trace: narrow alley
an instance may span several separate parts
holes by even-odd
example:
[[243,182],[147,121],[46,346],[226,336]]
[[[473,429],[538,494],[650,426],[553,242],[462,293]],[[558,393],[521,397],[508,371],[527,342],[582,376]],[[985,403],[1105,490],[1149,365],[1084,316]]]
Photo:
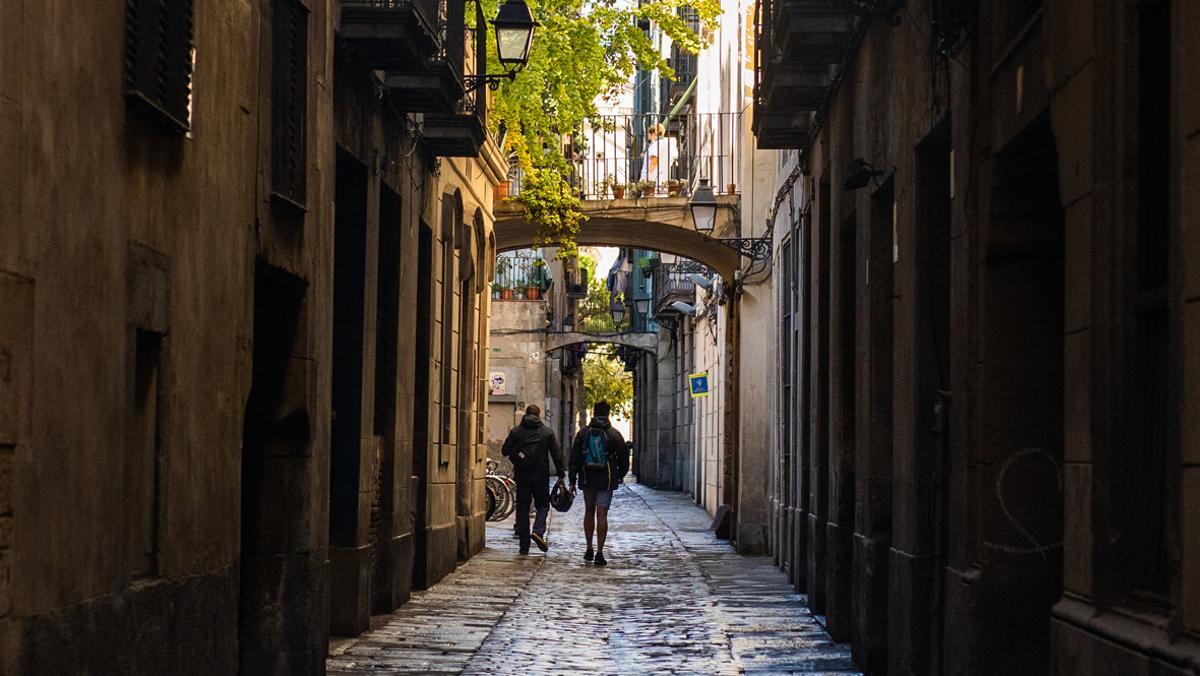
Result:
[[741,556],[712,534],[709,516],[681,494],[656,491],[630,482],[618,491],[612,508],[607,568],[583,562],[582,501],[565,514],[552,513],[549,554],[518,555],[510,520],[489,526],[485,550],[428,591],[418,592],[383,625],[351,641],[333,641],[328,674],[388,673],[549,674],[623,673],[628,674],[853,673],[848,646],[835,646],[806,608],[804,596],[793,593],[785,577],[765,557]]
[[[1200,676],[1200,0],[0,0],[0,676],[313,676],[372,673],[589,674],[860,673],[872,676]],[[513,538],[516,497],[545,501],[544,478],[583,476],[573,509],[552,514],[548,556]],[[584,494],[597,517],[616,491],[607,568],[584,562]]]

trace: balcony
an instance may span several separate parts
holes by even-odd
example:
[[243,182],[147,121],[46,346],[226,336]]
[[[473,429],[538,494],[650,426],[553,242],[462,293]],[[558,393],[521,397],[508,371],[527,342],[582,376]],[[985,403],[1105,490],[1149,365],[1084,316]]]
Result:
[[340,32],[368,68],[376,70],[388,70],[404,67],[412,63],[426,60],[438,51],[438,0],[341,0]]
[[502,253],[496,257],[495,279],[492,283],[492,297],[497,300],[541,300],[553,282],[548,265],[539,252],[535,250]]
[[756,33],[756,74],[753,129],[761,149],[800,148],[807,144],[815,114],[823,108],[837,70],[852,45],[859,18],[845,10],[846,5],[832,0],[759,0]]
[[435,10],[435,48],[421,58],[408,61],[387,69],[385,83],[392,101],[403,112],[422,113],[435,116],[455,116],[461,108],[464,92],[463,79],[466,50],[465,0],[432,0]]
[[[743,118],[741,113],[691,113],[663,116],[654,114],[638,115],[604,115],[593,118],[572,134],[570,146],[564,150],[572,164],[571,183],[582,200],[627,200],[689,196],[701,177],[710,178],[715,195],[737,195],[738,189],[740,136]],[[648,143],[645,130],[657,122],[664,125],[667,134],[657,142],[658,164],[652,169],[647,161]],[[521,178],[520,169],[514,165],[509,172],[509,196],[519,197]]]
[[[485,89],[478,88],[464,92],[454,108],[454,113],[450,115],[431,114],[426,116],[423,128],[423,135],[431,152],[437,156],[450,157],[476,157],[487,136],[486,123],[487,94]],[[486,73],[486,55],[484,47],[487,33],[482,11],[477,9],[474,27],[462,30],[463,40],[458,43],[447,41],[447,49],[461,50],[464,55],[462,67],[466,76]]]
[[672,306],[673,302],[695,303],[696,284],[687,276],[702,269],[698,264],[685,260],[672,263],[661,263],[654,269],[653,280],[653,299],[654,315],[659,316],[666,314],[679,314],[680,311]]

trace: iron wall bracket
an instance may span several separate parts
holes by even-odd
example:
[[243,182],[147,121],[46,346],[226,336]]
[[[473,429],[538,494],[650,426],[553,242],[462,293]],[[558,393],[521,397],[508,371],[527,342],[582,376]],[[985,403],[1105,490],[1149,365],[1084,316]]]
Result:
[[755,261],[770,261],[772,253],[772,243],[770,237],[762,237],[758,238],[743,238],[715,239],[711,240],[721,243],[737,252],[742,256]]

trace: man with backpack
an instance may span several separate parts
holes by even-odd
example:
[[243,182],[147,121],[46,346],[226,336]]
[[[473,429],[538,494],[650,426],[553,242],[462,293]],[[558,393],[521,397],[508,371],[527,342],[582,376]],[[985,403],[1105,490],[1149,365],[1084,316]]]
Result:
[[[510,431],[502,447],[502,453],[513,464],[513,478],[517,486],[515,515],[521,554],[528,554],[531,538],[542,552],[548,551],[548,543],[545,536],[547,517],[550,505],[549,472],[549,462],[553,461],[559,483],[563,482],[564,472],[560,446],[553,432],[540,420],[541,408],[532,404],[527,407],[521,423]],[[529,525],[529,517],[531,500],[536,506],[536,514],[532,534]]]
[[[610,406],[602,401],[595,405],[589,425],[577,434],[572,445],[570,464],[570,487],[573,494],[576,490],[577,480],[583,487],[585,504],[584,531],[588,546],[583,557],[601,567],[608,564],[603,553],[608,527],[607,515],[611,505],[614,492],[620,485],[629,469],[629,455],[625,441],[619,431],[613,428],[609,422]],[[592,548],[593,532],[597,540],[596,549]]]

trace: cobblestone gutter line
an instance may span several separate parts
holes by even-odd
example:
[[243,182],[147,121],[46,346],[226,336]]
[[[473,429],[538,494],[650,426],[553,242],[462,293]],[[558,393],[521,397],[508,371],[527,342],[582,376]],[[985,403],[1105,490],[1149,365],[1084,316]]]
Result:
[[803,597],[792,593],[784,577],[765,557],[742,557],[708,531],[709,517],[685,496],[626,485],[614,502],[608,555],[612,565],[602,569],[583,563],[582,505],[552,521],[550,555],[517,556],[510,523],[488,529],[488,549],[432,589],[418,594],[382,628],[371,632],[328,661],[330,674],[372,673],[563,674],[621,673],[627,674],[845,673],[852,669],[847,648],[833,645],[805,608]]

